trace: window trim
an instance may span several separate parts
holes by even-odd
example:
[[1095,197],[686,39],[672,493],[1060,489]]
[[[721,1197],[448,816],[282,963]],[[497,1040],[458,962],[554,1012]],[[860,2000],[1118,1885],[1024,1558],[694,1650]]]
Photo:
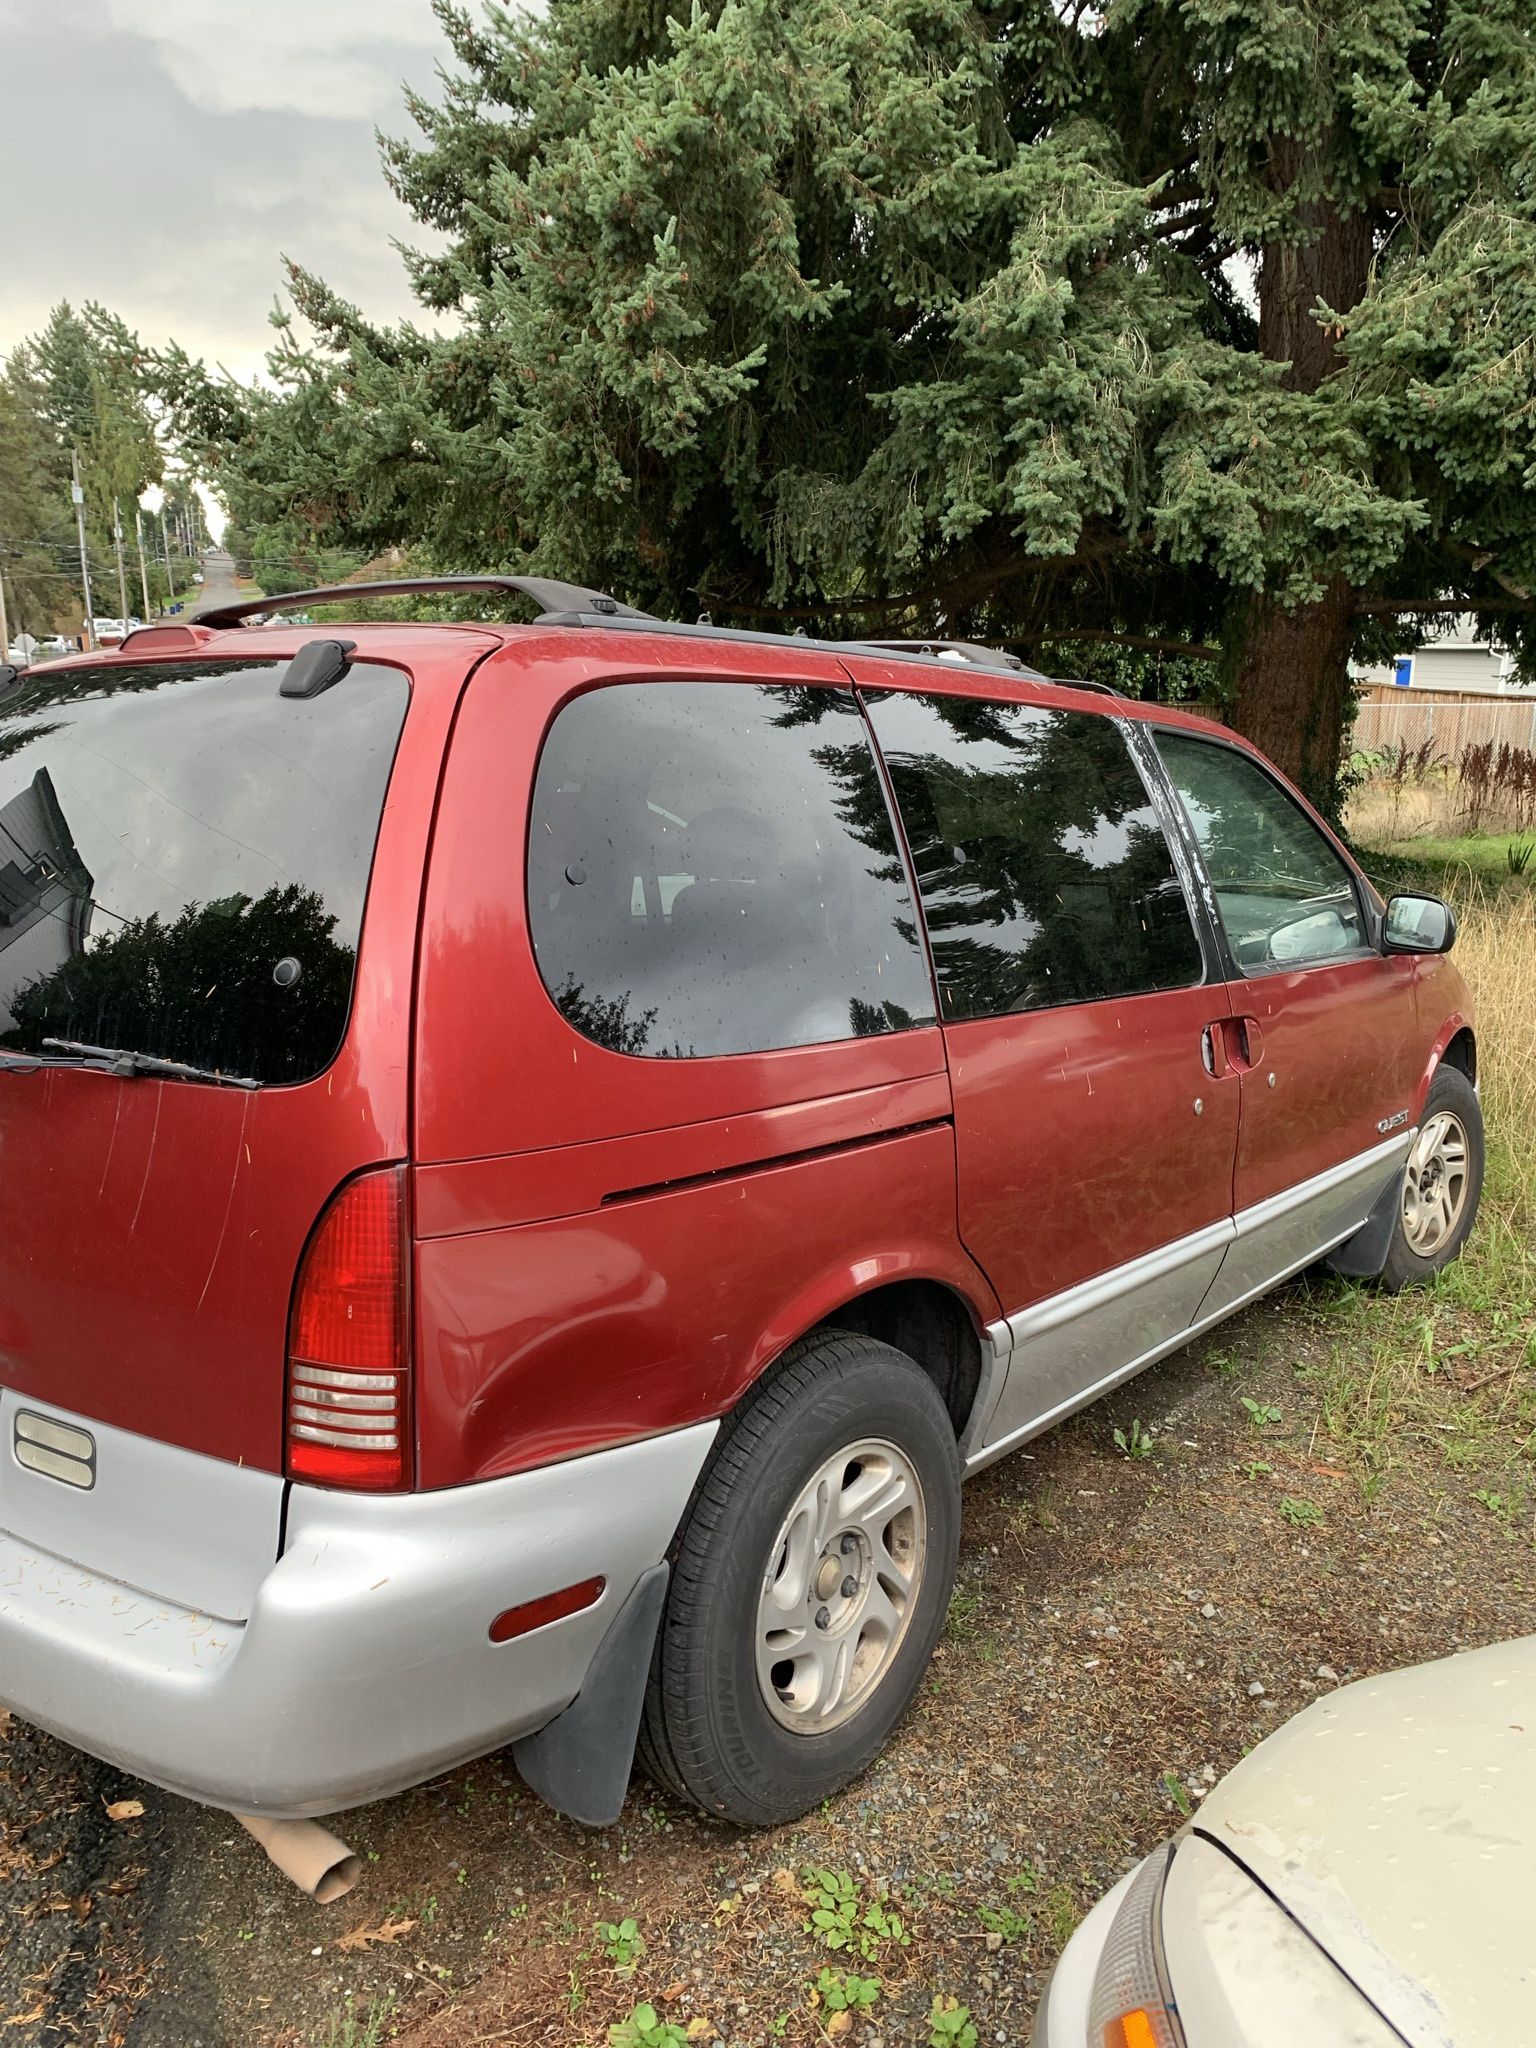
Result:
[[[1132,732],[1139,722],[1123,718],[1107,706],[1062,704],[1030,697],[1009,697],[979,686],[979,678],[964,677],[970,688],[936,690],[912,683],[856,685],[896,830],[932,982],[938,1027],[945,1031],[965,1025],[1079,1008],[1110,1001],[1132,1001],[1224,985],[1225,940],[1219,926],[1209,930],[1203,890],[1191,891],[1191,877],[1181,856],[1180,822],[1188,824],[1172,786],[1164,788],[1165,773],[1154,747],[1148,749],[1156,764],[1151,773]],[[922,893],[895,786],[867,699],[929,697],[935,696],[1100,720],[1116,729],[1160,825],[1200,957],[1201,973],[1194,981],[1167,987],[1067,999],[1022,1010],[994,1011],[978,1016],[947,1015]],[[1202,865],[1195,870],[1210,887]]]
[[[1179,828],[1203,880],[1202,897],[1206,899],[1215,927],[1215,935],[1227,982],[1258,980],[1281,974],[1306,973],[1380,956],[1379,914],[1369,882],[1331,827],[1262,755],[1233,738],[1158,720],[1139,721],[1151,736],[1151,750],[1177,813]],[[1268,961],[1245,966],[1235,955],[1220,909],[1219,898],[1195,828],[1161,751],[1162,735],[1226,751],[1239,757],[1259,772],[1316,832],[1339,860],[1348,879],[1366,937],[1361,945],[1344,952],[1296,962]]]

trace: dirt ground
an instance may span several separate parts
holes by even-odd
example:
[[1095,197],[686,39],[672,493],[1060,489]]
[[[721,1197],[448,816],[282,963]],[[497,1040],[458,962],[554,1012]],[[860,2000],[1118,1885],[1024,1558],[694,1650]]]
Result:
[[[866,2048],[928,2043],[935,1999],[961,2001],[981,2043],[1025,2041],[1045,1974],[1080,1912],[1259,1739],[1319,1693],[1356,1676],[1536,1629],[1536,1560],[1528,1538],[1488,1506],[1500,1474],[1448,1462],[1431,1440],[1405,1442],[1380,1486],[1319,1451],[1318,1359],[1338,1342],[1324,1307],[1302,1284],[1254,1310],[974,1483],[949,1633],[917,1704],[881,1765],[811,1819],[772,1833],[746,1836],[688,1814],[637,1776],[619,1825],[590,1834],[540,1808],[501,1756],[338,1824],[368,1863],[361,1888],[329,1910],[297,1898],[230,1821],[108,1772],[15,1722],[0,1732],[0,2042],[168,2048],[351,2048],[603,2043],[641,2005],[655,2009],[616,2036],[625,2045],[686,2040],[808,2048],[843,2037]],[[823,1969],[863,1982],[868,2012],[845,2016]],[[807,1870],[821,1869],[828,1926],[808,1927]],[[1137,1422],[1154,1433],[1150,1455],[1128,1456],[1113,1440]],[[108,1806],[141,1799],[142,1816],[111,1819]],[[852,1946],[828,1948],[844,1924]]]

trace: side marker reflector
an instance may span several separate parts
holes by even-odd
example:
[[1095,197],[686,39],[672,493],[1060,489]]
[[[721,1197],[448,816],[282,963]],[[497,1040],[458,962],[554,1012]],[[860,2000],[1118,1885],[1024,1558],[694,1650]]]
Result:
[[490,1625],[489,1636],[493,1642],[501,1643],[524,1635],[592,1606],[601,1598],[606,1586],[606,1578],[598,1576],[503,1611]]

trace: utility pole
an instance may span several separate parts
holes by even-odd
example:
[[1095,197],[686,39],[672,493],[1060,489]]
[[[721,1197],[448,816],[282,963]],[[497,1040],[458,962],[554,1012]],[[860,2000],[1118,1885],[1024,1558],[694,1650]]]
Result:
[[141,577],[141,586],[144,610],[143,615],[147,624],[151,618],[152,612],[150,593],[147,575],[147,560],[145,551],[141,512],[139,506],[135,504],[135,521],[136,539]]
[[94,623],[94,609],[89,574],[84,515],[84,494],[80,479],[80,469],[77,449],[72,449],[72,476],[71,495],[75,508],[85,611],[85,634],[88,648],[94,651],[98,646]]
[[114,497],[113,504],[114,526],[114,541],[118,576],[120,603],[120,613],[124,634],[126,635],[129,620],[126,577],[119,498]]
[[174,604],[176,595],[172,569],[165,510],[162,502],[160,517],[169,595],[167,603]]
[[7,663],[9,652],[9,630],[5,599],[3,570],[0,570],[0,664]]

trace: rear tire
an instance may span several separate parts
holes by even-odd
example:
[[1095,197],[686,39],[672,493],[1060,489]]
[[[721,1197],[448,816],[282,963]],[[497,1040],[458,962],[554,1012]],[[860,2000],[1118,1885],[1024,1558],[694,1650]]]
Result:
[[852,1779],[877,1756],[913,1697],[944,1625],[959,1549],[961,1471],[952,1423],[930,1378],[905,1354],[863,1335],[824,1333],[790,1349],[726,1425],[679,1538],[642,1721],[639,1758],[657,1782],[716,1816],[747,1825],[771,1825],[800,1816]]
[[1479,1101],[1473,1085],[1459,1069],[1441,1065],[1433,1078],[1406,1171],[1396,1224],[1379,1283],[1390,1292],[1425,1283],[1458,1256],[1477,1216],[1484,1176],[1485,1141]]

